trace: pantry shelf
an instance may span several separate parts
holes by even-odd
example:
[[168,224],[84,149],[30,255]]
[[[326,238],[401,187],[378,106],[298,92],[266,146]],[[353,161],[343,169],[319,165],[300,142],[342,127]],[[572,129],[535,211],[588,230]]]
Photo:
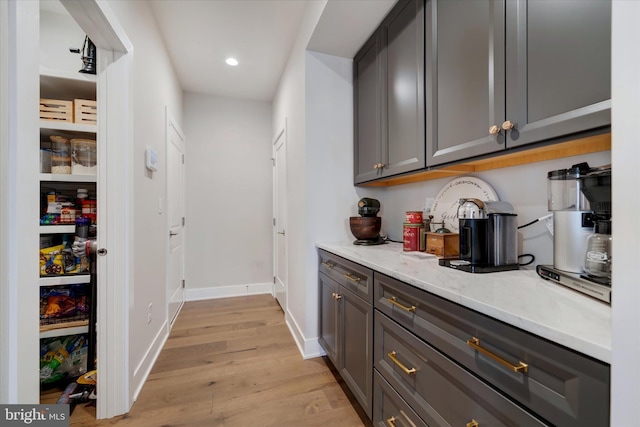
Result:
[[40,338],[49,338],[61,336],[75,335],[80,334],[84,334],[88,333],[88,320],[83,320],[83,321],[63,323],[64,324],[49,325],[45,325],[40,327]]
[[39,230],[40,234],[75,234],[75,225],[41,225]]
[[97,125],[91,124],[75,123],[59,121],[49,120],[40,120],[40,130],[45,129],[55,131],[69,131],[73,132],[96,133],[97,131]]
[[39,284],[42,288],[42,286],[57,286],[61,285],[82,284],[90,283],[91,276],[88,274],[78,274],[76,275],[65,275],[45,277],[39,277]]
[[64,174],[60,174],[40,173],[40,181],[53,182],[63,182],[86,183],[97,183],[97,175],[80,175]]

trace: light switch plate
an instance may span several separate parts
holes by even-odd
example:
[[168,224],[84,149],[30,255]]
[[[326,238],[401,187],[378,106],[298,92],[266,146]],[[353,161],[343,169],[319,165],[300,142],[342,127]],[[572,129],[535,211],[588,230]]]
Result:
[[158,165],[158,159],[157,152],[153,150],[149,147],[148,146],[145,150],[145,165],[148,170],[153,171],[157,171]]

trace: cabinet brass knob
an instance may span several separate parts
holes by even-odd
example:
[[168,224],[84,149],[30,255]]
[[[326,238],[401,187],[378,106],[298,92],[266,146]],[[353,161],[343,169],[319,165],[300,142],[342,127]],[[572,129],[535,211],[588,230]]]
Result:
[[333,298],[336,300],[338,300],[342,298],[343,297],[339,294],[334,292],[335,293],[332,293]]
[[379,167],[379,164],[375,164],[373,168],[376,169],[380,168]]
[[383,163],[379,163],[378,167],[381,169],[384,168],[384,164]]
[[472,419],[471,422],[467,423],[466,426],[467,427],[479,427],[479,423],[474,419]]
[[500,127],[497,125],[493,125],[489,128],[489,132],[491,135],[495,135],[499,133],[500,131]]
[[395,427],[396,423],[395,425],[396,418],[392,416],[386,420],[387,425],[390,427]]
[[513,129],[515,128],[515,124],[508,120],[502,124],[502,129],[507,130]]

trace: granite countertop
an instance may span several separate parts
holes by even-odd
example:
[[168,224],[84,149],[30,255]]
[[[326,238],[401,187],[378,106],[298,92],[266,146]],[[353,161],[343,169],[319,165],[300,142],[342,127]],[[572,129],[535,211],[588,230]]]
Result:
[[435,256],[419,252],[403,252],[401,244],[391,243],[375,246],[356,246],[350,242],[316,243],[317,247],[469,308],[604,362],[611,363],[611,307],[604,303],[560,285],[541,279],[533,269],[481,274],[468,273],[440,266]]

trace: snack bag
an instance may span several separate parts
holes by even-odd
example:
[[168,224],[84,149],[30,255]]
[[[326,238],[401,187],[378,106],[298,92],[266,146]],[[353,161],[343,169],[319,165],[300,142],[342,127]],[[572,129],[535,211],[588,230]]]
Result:
[[59,245],[41,249],[40,250],[40,276],[53,275],[59,275],[64,273],[64,265],[62,253],[65,245]]

